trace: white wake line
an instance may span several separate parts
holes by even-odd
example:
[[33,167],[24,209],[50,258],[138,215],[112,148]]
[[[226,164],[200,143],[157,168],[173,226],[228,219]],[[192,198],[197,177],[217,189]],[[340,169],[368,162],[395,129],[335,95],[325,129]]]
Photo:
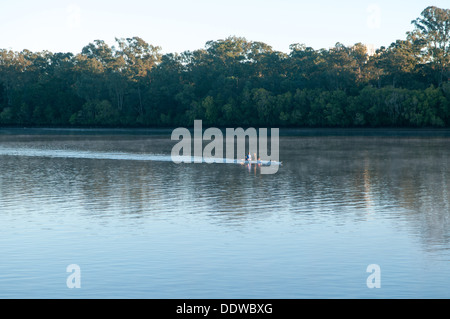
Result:
[[64,150],[28,149],[16,149],[0,148],[0,156],[8,156],[31,157],[65,158],[84,159],[93,159],[116,160],[152,161],[172,161],[171,156],[159,155],[139,154],[135,154],[116,152],[100,152],[86,151]]
[[174,156],[155,154],[136,154],[116,152],[102,152],[86,151],[64,150],[31,149],[4,148],[0,148],[0,156],[36,157],[57,158],[87,159],[108,160],[119,160],[142,161],[153,161],[182,163],[209,163],[232,164],[247,164],[280,165],[282,162],[256,161],[246,161],[233,159],[219,158],[202,158],[190,156]]

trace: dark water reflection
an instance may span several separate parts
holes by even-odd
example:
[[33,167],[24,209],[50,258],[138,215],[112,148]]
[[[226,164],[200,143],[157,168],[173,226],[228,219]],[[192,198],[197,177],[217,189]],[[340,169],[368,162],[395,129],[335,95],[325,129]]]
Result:
[[[148,161],[52,157],[35,152],[45,150],[45,154],[62,150],[99,153],[118,152],[125,154],[169,154],[173,143],[168,135],[158,135],[156,131],[130,134],[126,131],[94,135],[81,131],[24,134],[10,131],[0,136],[0,297],[62,296],[67,297],[218,297],[276,297],[300,298],[317,297],[448,297],[450,248],[449,205],[450,137],[438,135],[401,136],[316,134],[284,134],[280,141],[280,157],[284,164],[276,175],[261,175],[258,167],[218,164],[177,164],[167,161]],[[84,288],[74,291],[65,286],[65,265],[82,263]],[[377,290],[367,289],[365,268],[372,263],[380,264],[383,271],[383,287]],[[20,155],[11,154],[10,150],[20,150]]]

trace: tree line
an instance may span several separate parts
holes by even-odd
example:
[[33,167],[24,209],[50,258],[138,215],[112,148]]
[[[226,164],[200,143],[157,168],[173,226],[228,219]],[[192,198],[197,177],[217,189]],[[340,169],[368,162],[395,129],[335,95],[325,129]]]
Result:
[[195,119],[201,119],[206,126],[302,127],[450,127],[450,10],[431,6],[425,9],[418,18],[412,21],[413,27],[404,40],[398,40],[387,47],[382,47],[371,54],[361,42],[350,46],[338,43],[333,48],[316,50],[303,44],[291,44],[289,53],[277,52],[270,45],[235,36],[207,42],[204,48],[193,51],[163,54],[160,47],[149,44],[139,37],[117,39],[112,47],[99,39],[84,47],[79,54],[63,53],[0,50],[0,125],[40,126],[115,127],[157,127],[192,126]]

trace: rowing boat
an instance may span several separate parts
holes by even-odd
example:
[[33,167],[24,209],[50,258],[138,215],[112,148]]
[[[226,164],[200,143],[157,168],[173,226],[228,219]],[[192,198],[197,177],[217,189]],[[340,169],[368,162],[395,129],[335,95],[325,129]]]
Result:
[[257,160],[242,160],[238,162],[243,165],[248,164],[254,164],[266,166],[277,165],[282,165],[282,162],[275,161],[269,160],[271,161]]

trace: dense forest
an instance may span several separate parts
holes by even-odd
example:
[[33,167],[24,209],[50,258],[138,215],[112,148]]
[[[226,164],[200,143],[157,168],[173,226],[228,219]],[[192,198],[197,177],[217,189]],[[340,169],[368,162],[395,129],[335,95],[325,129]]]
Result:
[[303,44],[291,44],[289,54],[273,50],[270,45],[237,37],[207,42],[205,48],[181,53],[161,54],[161,48],[147,43],[139,37],[116,39],[115,46],[110,46],[100,39],[86,45],[79,54],[0,50],[0,125],[102,127],[157,127],[192,126],[195,119],[202,119],[205,125],[221,127],[251,126],[266,127],[450,127],[450,10],[428,6],[412,24],[412,30],[406,33],[404,40],[399,40],[370,54],[361,42],[349,47],[338,42],[333,48],[316,50]]

